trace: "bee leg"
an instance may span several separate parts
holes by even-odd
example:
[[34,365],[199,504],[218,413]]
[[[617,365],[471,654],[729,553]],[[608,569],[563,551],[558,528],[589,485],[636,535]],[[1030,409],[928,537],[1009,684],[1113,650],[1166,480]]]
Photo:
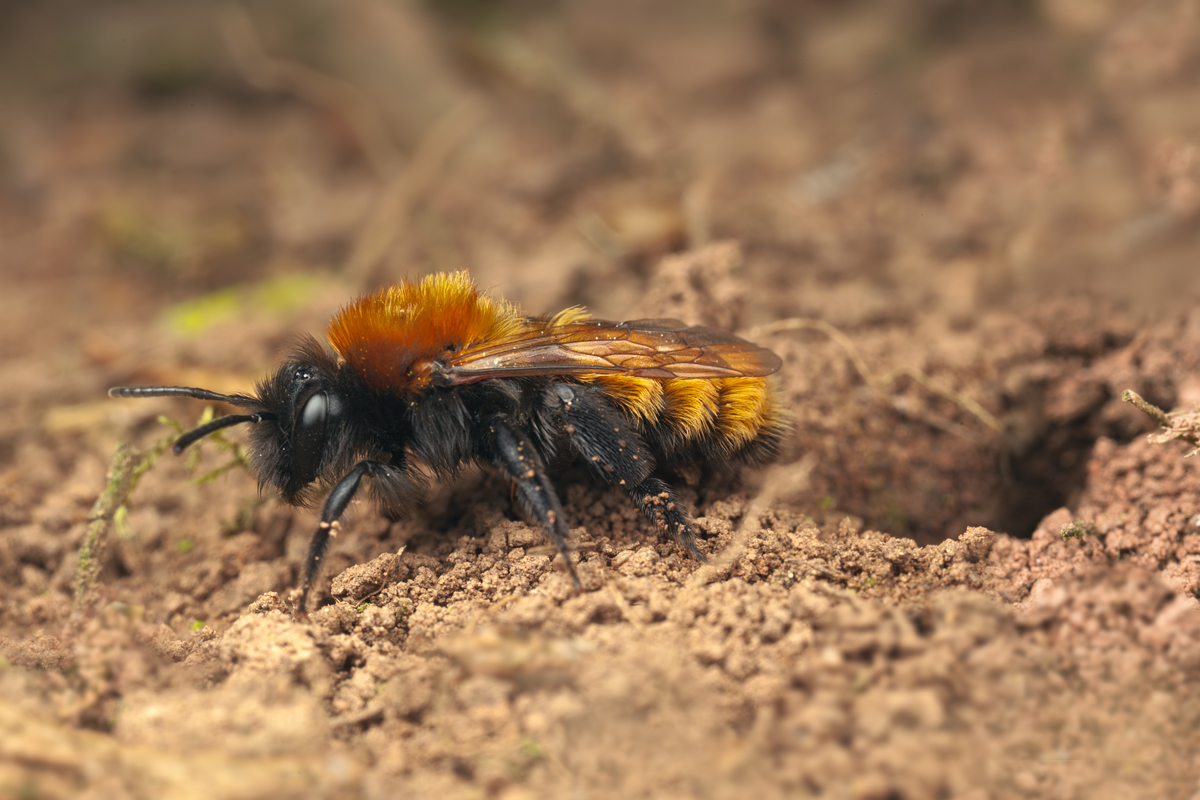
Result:
[[628,422],[590,389],[577,385],[557,382],[547,390],[546,404],[557,409],[570,442],[598,476],[610,483],[625,487],[640,511],[659,528],[670,532],[696,560],[703,563],[708,560],[697,547],[688,510],[664,481],[650,477],[654,467],[654,461],[640,435],[632,429]]
[[628,492],[641,512],[658,526],[665,529],[675,536],[694,559],[701,563],[707,562],[707,558],[697,547],[690,515],[685,505],[678,500],[671,487],[663,481],[656,478],[647,478]]
[[305,573],[297,608],[297,613],[306,614],[308,594],[319,572],[320,566],[329,545],[329,539],[338,526],[338,520],[345,511],[358,489],[364,475],[372,475],[381,470],[389,470],[388,465],[371,461],[361,461],[352,470],[339,480],[327,497],[322,508],[319,525],[311,540],[305,566]]
[[583,588],[570,557],[570,549],[567,543],[569,533],[563,508],[545,472],[542,460],[532,441],[502,418],[497,417],[492,419],[488,426],[492,449],[489,460],[507,474],[515,484],[517,494],[526,510],[539,521],[562,555],[575,587]]

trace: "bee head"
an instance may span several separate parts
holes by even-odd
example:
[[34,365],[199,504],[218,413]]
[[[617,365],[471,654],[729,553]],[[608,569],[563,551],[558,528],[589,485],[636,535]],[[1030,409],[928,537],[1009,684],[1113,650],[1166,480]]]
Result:
[[305,490],[331,465],[352,455],[346,430],[347,402],[336,386],[337,364],[333,357],[313,339],[305,338],[275,373],[258,384],[255,395],[226,395],[203,389],[184,387],[119,387],[108,390],[112,397],[140,397],[183,396],[227,403],[245,409],[247,413],[223,416],[182,435],[172,447],[177,455],[202,438],[221,429],[243,423],[254,423],[251,430],[250,463],[261,484],[274,486],[291,503],[307,499]]

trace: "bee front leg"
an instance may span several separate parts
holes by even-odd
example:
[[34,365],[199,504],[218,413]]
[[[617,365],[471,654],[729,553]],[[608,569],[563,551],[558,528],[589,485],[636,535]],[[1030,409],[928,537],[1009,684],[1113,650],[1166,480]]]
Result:
[[570,548],[566,541],[569,534],[564,511],[558,497],[545,472],[543,460],[529,437],[510,425],[503,417],[495,417],[486,426],[491,447],[488,460],[507,474],[515,483],[518,496],[526,510],[539,521],[561,554],[576,588],[583,588],[570,558]]
[[358,490],[363,477],[369,475],[375,478],[395,479],[402,476],[394,475],[398,468],[380,462],[362,461],[338,481],[325,500],[317,529],[310,542],[301,592],[297,605],[297,614],[307,613],[307,599],[329,545],[330,536],[335,533],[339,520]]

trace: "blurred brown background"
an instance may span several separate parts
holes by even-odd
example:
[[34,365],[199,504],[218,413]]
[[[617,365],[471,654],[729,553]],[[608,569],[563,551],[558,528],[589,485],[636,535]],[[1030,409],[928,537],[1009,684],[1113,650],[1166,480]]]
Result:
[[[0,794],[22,781],[47,796],[106,795],[101,773],[139,797],[163,787],[139,765],[179,766],[170,788],[230,797],[278,796],[283,774],[302,777],[295,794],[392,797],[410,781],[435,796],[526,798],[605,786],[612,796],[736,796],[967,797],[1189,797],[1195,786],[1196,593],[1200,564],[1191,464],[1180,452],[1145,449],[1146,418],[1118,400],[1131,387],[1165,408],[1200,405],[1200,4],[1191,0],[898,0],[884,3],[805,0],[265,0],[249,3],[0,0],[0,576],[0,714],[26,709],[0,726]],[[462,269],[533,314],[582,303],[607,319],[670,314],[746,332],[784,357],[781,386],[797,424],[781,460],[804,479],[770,511],[735,575],[685,589],[692,568],[602,489],[568,475],[562,489],[581,531],[628,557],[605,589],[574,597],[544,560],[480,589],[476,563],[541,541],[511,516],[498,481],[437,489],[413,520],[392,524],[361,508],[331,555],[327,578],[347,574],[313,625],[294,623],[263,597],[292,589],[313,517],[255,496],[253,479],[238,470],[198,487],[180,460],[164,459],[143,481],[102,579],[103,613],[72,617],[77,550],[116,442],[160,439],[159,412],[192,423],[198,403],[108,401],[107,386],[163,383],[245,390],[297,331],[316,331],[347,298],[402,277]],[[757,484],[681,481],[710,542],[727,545]],[[50,765],[13,755],[11,732],[49,713],[44,751],[71,743],[78,755]],[[403,545],[410,549],[367,613],[353,582]],[[794,317],[821,319],[849,337],[868,372],[824,332],[763,332],[763,325]],[[233,772],[279,754],[239,795],[206,767],[216,752]],[[1057,530],[1083,508],[1091,544],[1061,543]],[[1105,577],[1050,590],[1083,563]],[[504,622],[473,638],[485,613]]]
[[[1023,303],[1050,293],[1111,297],[1146,311],[1191,298],[1200,191],[1197,146],[1197,10],[1188,2],[1129,4],[1088,0],[833,2],[392,2],[358,0],[248,4],[7,2],[0,6],[0,229],[9,331],[78,329],[101,318],[152,317],[164,305],[230,286],[307,273],[361,287],[435,270],[464,269],[536,310],[579,301],[616,316],[640,295],[649,264],[666,252],[730,237],[745,247],[747,280],[773,284],[755,306],[758,319],[821,311],[842,323],[880,320],[940,303],[965,316],[984,305]],[[815,308],[805,298],[810,287],[837,287],[846,307]]]

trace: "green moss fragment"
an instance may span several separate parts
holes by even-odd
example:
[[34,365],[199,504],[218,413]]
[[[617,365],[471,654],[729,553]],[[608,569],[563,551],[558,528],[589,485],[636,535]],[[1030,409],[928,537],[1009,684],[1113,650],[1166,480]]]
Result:
[[1091,521],[1079,519],[1062,526],[1059,533],[1063,541],[1067,541],[1071,539],[1085,540],[1086,538],[1095,534],[1095,524]]

